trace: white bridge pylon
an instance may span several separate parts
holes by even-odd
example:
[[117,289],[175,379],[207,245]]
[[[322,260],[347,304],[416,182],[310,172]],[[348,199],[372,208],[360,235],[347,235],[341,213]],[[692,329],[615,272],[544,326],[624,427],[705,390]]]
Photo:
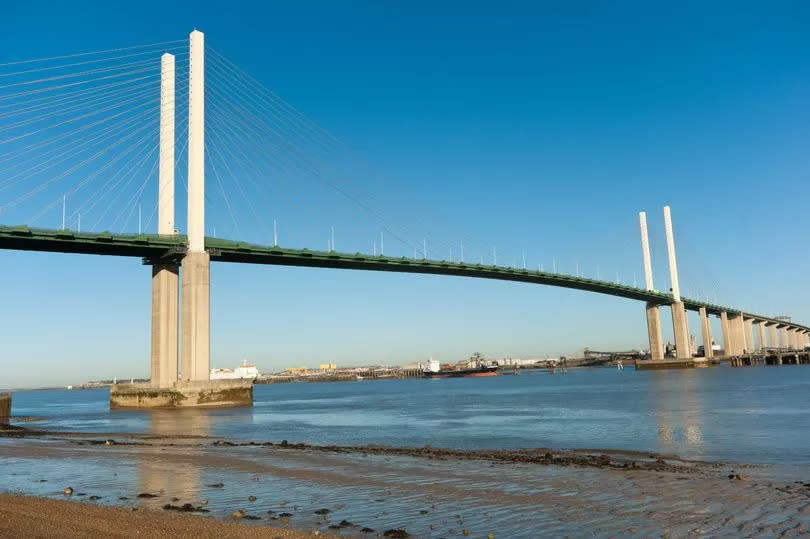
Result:
[[[151,383],[155,387],[173,387],[178,381],[208,381],[210,376],[210,258],[204,247],[205,180],[204,175],[204,108],[205,88],[204,33],[194,30],[189,37],[188,170],[187,228],[188,232],[188,250],[179,266],[175,263],[153,264],[152,293]],[[174,55],[163,54],[161,65],[160,148],[158,203],[159,234],[174,235],[174,178],[175,144],[174,136],[175,82]],[[178,374],[178,303],[180,303],[180,368]],[[178,274],[182,286],[178,288]]]

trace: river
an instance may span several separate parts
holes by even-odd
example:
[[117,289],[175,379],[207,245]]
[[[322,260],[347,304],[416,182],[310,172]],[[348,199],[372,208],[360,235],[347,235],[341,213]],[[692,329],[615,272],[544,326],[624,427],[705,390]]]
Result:
[[[660,371],[573,368],[566,373],[524,370],[521,375],[462,379],[415,379],[322,383],[295,383],[255,386],[253,408],[174,411],[109,411],[107,389],[14,391],[14,425],[75,434],[0,439],[0,490],[60,498],[67,484],[79,494],[100,496],[96,503],[162,508],[171,498],[194,504],[205,498],[211,516],[226,518],[238,508],[259,516],[262,523],[360,536],[362,527],[376,531],[404,527],[415,536],[461,536],[466,528],[473,536],[534,537],[541,535],[617,535],[645,537],[666,531],[673,537],[691,535],[777,535],[810,529],[809,493],[794,481],[810,478],[810,415],[805,411],[810,397],[810,368],[799,366],[734,368],[721,366],[704,369]],[[465,449],[511,449],[544,447],[595,451],[626,450],[678,456],[687,461],[712,461],[707,464],[675,460],[677,471],[626,471],[619,467],[581,467],[372,454],[283,449],[276,446],[223,445],[216,440],[237,444],[249,442],[282,442],[350,446],[376,445]],[[157,494],[155,499],[136,498],[143,491]],[[117,442],[111,446],[94,444],[109,437]],[[743,473],[743,481],[729,481],[728,476]]]

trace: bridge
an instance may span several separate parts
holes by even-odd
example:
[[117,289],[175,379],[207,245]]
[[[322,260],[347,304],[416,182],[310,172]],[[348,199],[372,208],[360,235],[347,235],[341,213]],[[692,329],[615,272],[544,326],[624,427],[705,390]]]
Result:
[[[442,275],[508,281],[567,288],[644,302],[652,364],[665,362],[660,315],[660,308],[671,309],[677,360],[686,361],[693,357],[686,311],[698,311],[706,359],[713,358],[710,316],[720,317],[724,355],[734,356],[772,348],[799,350],[809,344],[810,328],[796,322],[684,297],[680,293],[670,208],[663,207],[671,285],[670,293],[654,289],[645,211],[638,214],[645,276],[644,288],[560,273],[454,260],[430,260],[425,249],[422,257],[392,257],[381,254],[345,253],[335,251],[333,239],[327,251],[283,248],[277,245],[260,245],[205,236],[206,165],[207,146],[205,124],[206,100],[211,93],[205,83],[205,49],[203,33],[195,30],[189,36],[188,53],[187,154],[186,203],[187,235],[179,234],[175,226],[176,111],[175,106],[175,56],[167,52],[161,56],[158,117],[153,123],[159,131],[157,201],[157,234],[79,231],[81,214],[75,231],[64,226],[65,200],[63,196],[63,228],[53,229],[18,226],[0,226],[0,249],[133,257],[152,267],[152,317],[151,388],[171,390],[183,386],[203,387],[210,379],[210,262],[218,262]],[[54,152],[49,151],[41,160],[29,159],[26,167],[56,167]],[[0,198],[0,214],[32,195],[27,192],[6,203]],[[11,150],[7,158],[13,158],[26,148]],[[62,97],[62,106],[70,105],[70,99]],[[222,184],[214,167],[220,189]]]

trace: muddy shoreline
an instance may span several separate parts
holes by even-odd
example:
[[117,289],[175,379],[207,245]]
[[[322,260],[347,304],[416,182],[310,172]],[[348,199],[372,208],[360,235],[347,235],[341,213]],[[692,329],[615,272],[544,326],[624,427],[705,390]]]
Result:
[[[471,450],[425,447],[353,446],[234,440],[203,436],[48,431],[16,427],[0,431],[0,457],[10,464],[0,474],[4,489],[61,502],[65,499],[112,506],[121,511],[158,513],[159,522],[171,523],[175,517],[212,521],[248,523],[250,529],[283,529],[353,536],[385,537],[385,532],[404,528],[413,536],[462,537],[466,529],[472,536],[523,537],[596,534],[646,537],[668,533],[673,537],[703,535],[803,535],[810,527],[810,482],[771,480],[762,473],[768,466],[689,460],[676,456],[634,451],[525,449],[521,450]],[[61,492],[69,485],[75,490],[69,497]],[[29,515],[36,517],[38,504],[35,500]]]
[[677,455],[664,455],[652,452],[604,449],[555,450],[547,447],[503,450],[481,449],[459,449],[435,447],[428,445],[420,447],[373,445],[321,445],[283,441],[235,441],[207,436],[183,435],[154,435],[150,434],[73,432],[34,429],[17,426],[0,427],[0,438],[31,438],[66,439],[77,445],[123,445],[172,446],[179,442],[186,447],[195,440],[201,445],[228,447],[264,447],[292,451],[304,451],[344,454],[405,456],[436,460],[480,460],[505,463],[524,463],[541,465],[594,467],[627,470],[647,470],[680,473],[691,473],[700,469],[724,467],[727,463],[684,459]]

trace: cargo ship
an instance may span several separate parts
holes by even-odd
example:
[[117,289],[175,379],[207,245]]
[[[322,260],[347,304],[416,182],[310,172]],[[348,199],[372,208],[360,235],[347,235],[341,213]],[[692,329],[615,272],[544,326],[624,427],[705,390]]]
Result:
[[429,378],[473,377],[481,377],[498,376],[497,365],[490,366],[479,363],[477,367],[460,368],[454,365],[441,365],[438,361],[431,359],[423,371],[423,376]]

